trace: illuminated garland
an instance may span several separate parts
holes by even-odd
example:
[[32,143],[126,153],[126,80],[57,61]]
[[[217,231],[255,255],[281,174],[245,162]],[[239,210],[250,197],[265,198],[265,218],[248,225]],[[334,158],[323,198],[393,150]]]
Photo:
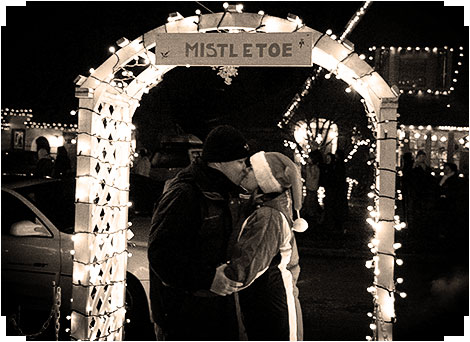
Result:
[[[77,169],[77,189],[75,202],[78,210],[94,217],[94,231],[81,231],[87,227],[76,228],[73,238],[75,248],[71,251],[74,268],[72,283],[78,298],[84,297],[89,306],[85,309],[81,306],[73,307],[70,317],[72,323],[70,333],[77,332],[77,324],[87,324],[87,336],[79,335],[82,340],[99,340],[108,339],[116,334],[122,333],[124,324],[129,322],[125,317],[125,294],[126,278],[120,276],[122,270],[118,271],[118,264],[124,264],[126,259],[132,255],[126,246],[133,234],[129,229],[131,222],[127,222],[127,227],[116,229],[112,228],[121,220],[124,210],[131,206],[132,202],[122,203],[122,194],[129,194],[129,183],[121,184],[121,172],[129,172],[134,156],[133,141],[129,138],[135,127],[131,122],[124,120],[119,107],[102,103],[95,109],[79,107],[78,111],[100,125],[95,125],[94,132],[84,131],[77,132],[77,165],[86,165]],[[90,250],[97,250],[92,260],[83,259],[87,243]],[[112,96],[117,101],[128,98],[124,93]],[[76,247],[81,249],[81,259],[76,257]],[[120,154],[125,150],[129,150],[129,155],[123,158]],[[92,146],[99,151],[97,156],[92,154]],[[72,111],[73,116],[77,113]],[[117,113],[117,117],[112,116]]]
[[[365,220],[372,228],[374,232],[374,236],[369,243],[368,246],[373,255],[372,259],[366,262],[366,268],[370,269],[374,269],[374,277],[373,286],[368,287],[367,291],[373,296],[374,312],[366,314],[374,321],[369,326],[372,331],[372,336],[367,336],[366,340],[377,340],[378,336],[377,329],[383,328],[385,323],[395,323],[396,319],[393,304],[395,300],[394,293],[398,293],[401,298],[406,298],[406,293],[397,290],[395,285],[403,283],[403,278],[397,278],[392,289],[377,282],[377,278],[380,273],[378,263],[381,257],[392,257],[398,266],[403,265],[403,260],[396,257],[395,253],[388,253],[378,249],[380,242],[376,237],[378,229],[381,229],[380,222],[393,222],[395,230],[399,231],[406,227],[405,223],[400,221],[399,215],[394,215],[393,218],[383,218],[377,208],[379,198],[393,200],[393,201],[402,199],[401,191],[397,189],[395,197],[391,197],[381,194],[377,187],[376,181],[381,172],[391,172],[397,175],[397,171],[381,167],[377,162],[373,162],[369,159],[368,164],[373,164],[375,169],[375,181],[371,188],[372,191],[368,193],[368,197],[373,200],[373,204],[367,207],[370,217]],[[392,321],[388,322],[384,321],[382,313],[383,309],[378,302],[380,291],[385,291],[389,297],[392,308],[387,308],[387,310],[393,310],[392,316]],[[375,116],[368,112],[369,128],[374,127],[373,134],[376,140],[394,140],[398,143],[398,137],[386,137],[381,139],[377,139],[378,126],[391,122],[388,120],[378,122]],[[376,144],[372,144],[370,150],[371,154],[376,155]],[[394,252],[401,247],[401,243],[393,243]],[[382,329],[381,335],[387,339],[386,331]]]
[[[429,140],[433,143],[439,142],[453,145],[456,152],[457,149],[468,150],[470,147],[469,127],[442,126],[432,127],[430,124],[425,127],[421,125],[417,126],[411,125],[403,125],[403,123],[398,131],[400,147],[404,148],[406,144],[415,144],[419,147],[418,143],[427,144]],[[439,165],[435,165],[434,168],[438,168],[441,170],[438,175],[443,176],[444,165],[440,161]],[[448,132],[454,132],[453,137],[453,144],[448,139]],[[440,153],[438,153],[437,157],[431,158],[434,160],[436,159],[441,160]],[[461,172],[457,175],[462,178],[466,176]],[[436,171],[431,171],[431,176],[436,176]],[[445,150],[448,152],[447,147]],[[400,175],[402,175],[400,170]]]
[[67,124],[55,123],[49,124],[51,123],[46,123],[28,122],[30,123],[26,124],[26,128],[33,129],[52,129],[64,131],[75,132],[77,131],[78,124]]
[[346,177],[346,182],[348,183],[347,198],[349,201],[351,198],[352,190],[354,186],[358,184],[358,181],[349,177]]
[[[463,46],[458,47],[458,59],[456,67],[453,71],[452,84],[449,88],[444,90],[440,89],[432,89],[426,88],[410,89],[406,90],[400,89],[400,94],[405,94],[422,96],[423,95],[433,95],[437,96],[441,95],[448,96],[455,90],[455,86],[458,81],[458,75],[460,74],[464,59]],[[372,61],[380,54],[386,51],[391,51],[399,53],[415,54],[416,53],[423,53],[444,54],[448,51],[453,53],[456,49],[445,46],[442,48],[435,47],[431,49],[430,47],[396,47],[392,46],[387,48],[383,46],[379,48],[375,46],[368,48],[369,52],[375,53],[367,58]],[[450,107],[449,103],[446,107]]]
[[16,117],[20,118],[24,116],[25,120],[23,123],[26,129],[52,129],[70,132],[75,132],[78,126],[77,124],[55,123],[38,122],[32,121],[33,117],[34,117],[32,109],[12,109],[6,108],[1,110],[1,130],[9,130],[11,125],[11,124],[7,118],[10,117]]
[[355,14],[348,22],[344,31],[341,35],[339,39],[341,43],[351,32],[356,26],[364,15],[372,1],[365,1],[364,3]]
[[358,150],[360,146],[366,146],[370,144],[370,139],[365,139],[363,140],[358,140],[358,141],[354,143],[352,150],[350,151],[348,155],[344,160],[345,163],[347,163],[352,159],[354,155]]
[[319,74],[324,68],[319,67],[313,71],[311,76],[306,79],[301,89],[294,97],[291,101],[283,115],[281,121],[276,125],[280,128],[282,128],[289,124],[290,120],[291,120],[304,97],[308,95],[310,89],[313,85],[312,83],[316,80]]

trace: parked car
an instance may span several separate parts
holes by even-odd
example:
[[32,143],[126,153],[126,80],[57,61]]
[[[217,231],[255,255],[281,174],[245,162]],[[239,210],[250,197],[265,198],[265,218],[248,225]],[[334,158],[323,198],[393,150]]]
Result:
[[[70,252],[73,248],[74,212],[75,180],[66,181],[48,178],[36,178],[17,176],[2,176],[1,211],[1,245],[2,249],[1,270],[1,314],[7,317],[9,323],[14,316],[16,324],[7,324],[7,334],[18,335],[18,326],[25,335],[39,331],[49,315],[53,301],[53,280],[61,287],[61,339],[71,338],[65,331],[66,326],[70,327],[70,322],[64,318],[71,314],[72,276],[73,261]],[[151,337],[153,333],[148,295],[149,285],[149,276],[147,256],[147,227],[142,227],[141,231],[134,231],[135,237],[127,244],[132,256],[128,259],[126,297],[126,318],[130,318],[130,323],[126,324],[124,336],[125,340],[140,340]],[[49,339],[53,336],[55,323],[51,322],[48,332],[44,333],[44,338]]]
[[150,177],[159,182],[164,182],[175,176],[178,171],[187,166],[202,154],[202,150],[203,142],[195,136],[191,134],[182,134],[178,135],[166,135],[161,138],[159,150],[156,151],[151,160],[151,166]]

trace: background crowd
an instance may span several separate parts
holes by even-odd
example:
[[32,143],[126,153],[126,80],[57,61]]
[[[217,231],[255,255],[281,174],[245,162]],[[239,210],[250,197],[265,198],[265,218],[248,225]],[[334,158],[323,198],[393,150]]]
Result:
[[401,216],[407,224],[407,242],[419,248],[438,246],[455,250],[468,258],[468,181],[459,175],[458,169],[455,163],[447,162],[442,165],[443,175],[435,178],[427,162],[426,153],[420,149],[414,158],[411,153],[404,154],[401,174],[398,178],[398,187],[402,192],[403,197],[401,209]]

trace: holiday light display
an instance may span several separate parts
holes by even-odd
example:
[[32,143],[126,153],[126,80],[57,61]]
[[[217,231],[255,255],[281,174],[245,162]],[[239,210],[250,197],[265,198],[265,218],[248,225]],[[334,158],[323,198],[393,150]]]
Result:
[[[400,93],[406,95],[411,95],[420,97],[431,96],[442,96],[448,100],[451,100],[449,96],[455,91],[464,60],[463,45],[456,48],[447,46],[441,47],[399,47],[380,47],[373,46],[368,49],[370,54],[368,58],[371,61],[375,61],[375,66],[378,70],[382,69],[391,75],[387,77],[392,78],[391,74],[394,73],[393,79],[398,77],[394,74],[400,75],[400,71],[396,68],[402,58],[406,61],[410,60],[416,63],[421,63],[421,74],[414,75],[407,70],[403,71],[404,76],[403,79],[397,79],[389,80],[397,83],[400,88]],[[440,76],[439,81],[433,80],[432,74],[437,74]],[[447,103],[446,108],[451,108],[451,104]],[[441,65],[439,70],[435,65]],[[432,83],[437,83],[433,86],[429,87]],[[416,66],[411,69],[417,70]],[[394,62],[390,62],[393,58]]]
[[[393,228],[387,219],[394,214],[394,181],[387,174],[387,168],[394,169],[395,157],[395,135],[397,94],[385,82],[349,45],[305,26],[300,20],[291,15],[286,20],[261,13],[243,13],[240,8],[233,10],[228,6],[225,12],[193,16],[188,18],[174,15],[168,23],[148,32],[131,42],[123,37],[118,43],[119,49],[111,49],[111,56],[87,77],[81,76],[76,79],[76,95],[79,99],[78,116],[76,218],[74,245],[73,292],[71,332],[72,338],[84,340],[114,340],[122,338],[125,315],[125,273],[127,258],[127,221],[129,174],[130,161],[133,156],[131,134],[132,116],[143,94],[160,82],[164,74],[176,66],[155,65],[155,33],[249,32],[253,34],[276,32],[310,32],[313,38],[312,62],[346,82],[350,88],[361,95],[365,105],[378,130],[378,161],[381,170],[377,177],[378,181],[380,240],[377,244],[378,251],[386,252],[389,244],[393,244]],[[390,323],[393,305],[379,293],[376,303],[377,311],[385,312],[376,322],[385,333],[378,336],[379,340],[392,337]],[[393,277],[393,266],[387,261],[377,263],[382,275],[376,285],[388,286]]]
[[4,108],[6,109],[1,109],[1,130],[10,130],[11,126],[10,122],[11,118],[26,120],[22,124],[26,125],[31,121],[33,116],[32,111],[31,109],[16,109]]
[[359,22],[366,12],[372,1],[365,1],[364,3],[349,21],[346,26],[346,27],[341,35],[339,39],[342,43],[346,38],[354,28]]
[[468,152],[470,145],[469,128],[467,127],[419,125],[401,125],[398,131],[399,141],[399,158],[405,153],[410,151],[414,156],[419,149],[425,151],[429,159],[429,163],[432,168],[437,169],[442,167],[443,163],[450,161],[455,163],[462,172],[468,173],[468,162],[465,156]]
[[321,118],[317,118],[309,121],[308,123],[302,120],[296,123],[293,134],[296,143],[289,144],[286,140],[283,145],[286,147],[291,146],[295,153],[294,158],[295,161],[305,165],[311,151],[319,148],[320,147],[324,149],[328,147],[330,152],[335,153],[337,147],[338,127],[332,121]]
[[30,129],[36,128],[39,129],[52,129],[64,131],[76,131],[78,125],[73,123],[69,124],[65,123],[56,123],[36,122],[32,120],[34,118],[32,109],[12,109],[6,108],[1,110],[1,128],[7,131],[10,127],[8,117],[24,118],[25,121],[22,122],[25,128]]

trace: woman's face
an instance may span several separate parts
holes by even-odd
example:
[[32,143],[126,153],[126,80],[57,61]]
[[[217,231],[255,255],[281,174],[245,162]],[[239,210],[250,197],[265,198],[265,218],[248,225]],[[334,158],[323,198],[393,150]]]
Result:
[[256,180],[254,172],[252,168],[251,167],[246,170],[248,171],[246,175],[242,180],[240,184],[241,187],[250,192],[254,191],[258,186],[257,180]]

